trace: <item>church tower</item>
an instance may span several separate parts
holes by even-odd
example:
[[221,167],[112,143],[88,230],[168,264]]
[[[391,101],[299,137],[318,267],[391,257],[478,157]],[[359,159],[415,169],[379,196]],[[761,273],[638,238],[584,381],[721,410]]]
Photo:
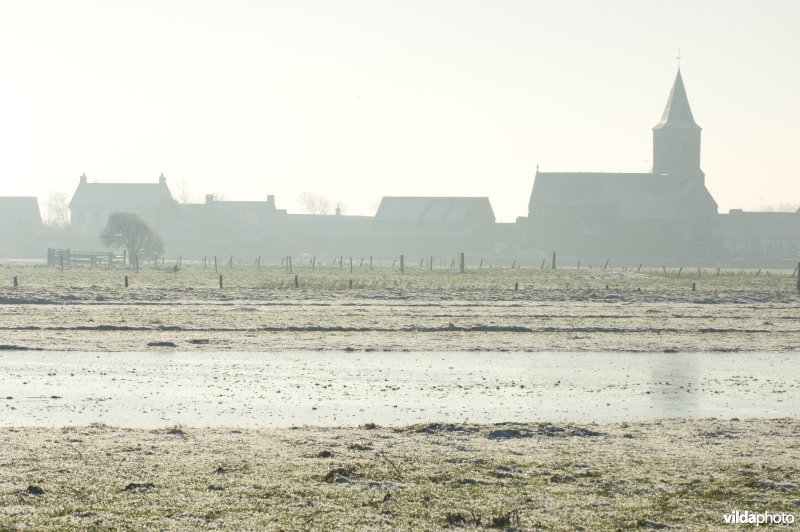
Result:
[[689,178],[700,178],[702,183],[704,175],[700,167],[701,128],[695,123],[689,104],[679,68],[660,122],[653,129],[653,173]]

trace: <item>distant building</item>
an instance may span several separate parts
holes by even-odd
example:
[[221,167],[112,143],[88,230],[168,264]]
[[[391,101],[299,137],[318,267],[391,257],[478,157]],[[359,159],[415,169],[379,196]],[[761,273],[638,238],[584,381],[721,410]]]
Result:
[[650,258],[713,257],[719,253],[720,241],[715,227],[717,220],[717,205],[705,185],[703,172],[700,167],[701,128],[694,121],[681,75],[678,71],[661,120],[653,129],[653,169],[647,173],[550,173],[537,170],[529,204],[529,243],[532,249],[545,253],[553,251],[565,256],[639,259]]
[[793,212],[746,212],[739,209],[734,209],[725,214],[720,214],[720,224],[725,256],[737,259],[797,259],[800,252],[800,210]]
[[514,223],[506,223],[498,222],[494,224],[494,229],[495,251],[502,255],[510,255],[517,257],[527,252],[527,243],[528,217],[518,217]]
[[176,217],[177,202],[173,198],[166,183],[166,179],[162,173],[157,183],[88,183],[85,174],[80,177],[79,184],[69,204],[71,215],[71,225],[78,235],[97,239],[110,214],[117,212],[127,212],[137,214],[155,229],[162,229]]
[[41,256],[41,245],[37,242],[41,238],[42,228],[42,221],[38,202],[36,197],[0,197],[0,257],[7,258],[28,258]]
[[3,224],[3,228],[12,231],[21,227],[38,227],[42,224],[42,220],[37,197],[0,197],[0,220]]
[[274,195],[267,196],[267,201],[236,201],[218,200],[212,195],[206,195],[204,204],[179,204],[176,210],[177,214],[164,229],[163,236],[167,249],[174,253],[179,253],[191,256],[210,256],[217,255],[227,257],[231,255],[252,258],[262,255],[278,254],[286,210],[276,208]]
[[368,235],[373,218],[369,216],[342,215],[338,210],[338,214],[327,215],[313,214],[287,214],[283,228],[283,244],[282,248],[286,253],[295,255],[324,255],[346,257],[350,256],[361,257],[376,253],[368,244]]
[[435,255],[440,257],[461,252],[490,253],[494,252],[495,236],[495,216],[488,197],[384,197],[372,222],[370,233],[370,241],[376,254],[391,256],[403,253],[414,255]]

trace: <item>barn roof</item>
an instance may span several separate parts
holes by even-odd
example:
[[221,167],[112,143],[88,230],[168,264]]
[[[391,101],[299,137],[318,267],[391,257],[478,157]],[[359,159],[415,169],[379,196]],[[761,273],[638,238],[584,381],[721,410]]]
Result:
[[8,220],[19,223],[36,224],[41,223],[41,216],[37,199],[36,197],[0,197],[0,219],[4,220]]
[[384,197],[375,216],[375,222],[401,222],[410,223],[419,222],[429,224],[463,224],[469,222],[482,222],[493,223],[495,219],[488,197]]

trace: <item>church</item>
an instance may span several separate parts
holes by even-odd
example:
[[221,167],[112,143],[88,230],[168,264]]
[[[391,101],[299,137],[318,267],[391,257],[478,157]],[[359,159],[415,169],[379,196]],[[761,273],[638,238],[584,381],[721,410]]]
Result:
[[528,229],[528,243],[531,249],[544,254],[555,251],[560,257],[642,259],[671,258],[708,258],[720,254],[720,244],[717,227],[717,204],[705,186],[705,176],[700,167],[701,129],[694,120],[681,74],[678,70],[661,119],[653,128],[653,167],[648,173],[541,172],[537,169],[529,204]]

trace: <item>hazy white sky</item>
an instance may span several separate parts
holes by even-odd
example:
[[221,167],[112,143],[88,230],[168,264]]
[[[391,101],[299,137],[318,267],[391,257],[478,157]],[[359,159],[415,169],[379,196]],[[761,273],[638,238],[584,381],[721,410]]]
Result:
[[51,191],[73,192],[81,172],[98,181],[154,182],[162,171],[173,186],[184,180],[197,195],[220,192],[228,199],[261,199],[275,193],[278,206],[299,213],[296,197],[303,191],[319,192],[346,203],[350,214],[372,214],[382,195],[446,195],[489,196],[499,221],[508,221],[525,214],[537,163],[543,171],[648,171],[651,164],[652,126],[658,122],[675,74],[677,48],[683,49],[682,71],[695,118],[703,129],[702,167],[721,211],[800,201],[800,3],[794,0],[712,1],[395,1],[97,0],[0,0],[0,195],[46,195]]

